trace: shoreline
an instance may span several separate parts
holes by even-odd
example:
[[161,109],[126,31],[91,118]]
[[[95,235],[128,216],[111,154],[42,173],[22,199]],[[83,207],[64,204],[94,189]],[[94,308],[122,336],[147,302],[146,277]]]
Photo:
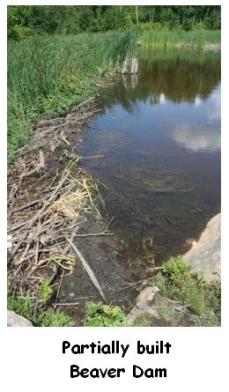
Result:
[[[91,300],[99,301],[103,300],[111,305],[119,305],[128,313],[138,294],[150,277],[145,271],[136,271],[114,255],[120,247],[120,240],[110,232],[110,224],[109,217],[101,215],[103,202],[96,179],[80,167],[80,159],[98,159],[102,157],[80,157],[78,149],[82,136],[82,129],[95,114],[101,110],[95,97],[69,109],[57,117],[40,119],[35,125],[27,143],[17,151],[14,164],[10,166],[8,178],[9,182],[9,220],[11,227],[13,247],[11,251],[12,257],[9,268],[10,291],[19,295],[28,295],[35,299],[35,309],[32,316],[36,322],[36,313],[48,309],[55,313],[57,309],[65,310],[72,316],[76,325],[83,325],[85,305]],[[75,275],[76,253],[69,240],[75,244],[93,272],[85,274],[85,268],[77,261],[77,270]],[[82,206],[82,211],[75,211],[74,206],[77,199]],[[45,221],[46,229],[42,228],[44,218],[49,218]],[[73,240],[72,234],[75,234],[76,244]],[[98,284],[92,282],[95,277]],[[15,242],[15,232],[18,237]],[[16,264],[12,265],[17,257]],[[71,219],[76,219],[75,224]],[[80,180],[75,182],[73,178]],[[57,232],[59,236],[56,242]],[[35,261],[34,267],[32,257]]]
[[[74,324],[79,326],[83,324],[85,308],[88,301],[103,301],[112,305],[119,305],[128,313],[137,297],[139,290],[143,290],[150,277],[143,274],[142,278],[114,255],[120,247],[120,239],[110,231],[110,221],[106,214],[101,215],[102,207],[102,198],[96,180],[78,166],[81,158],[77,153],[82,135],[82,128],[100,109],[95,97],[71,109],[62,117],[41,120],[34,126],[34,130],[27,145],[20,149],[14,164],[10,170],[8,179],[11,190],[9,203],[9,231],[12,235],[13,246],[11,252],[12,258],[9,265],[9,290],[18,295],[31,296],[35,298],[35,305],[37,309],[59,312],[63,310],[74,320]],[[48,238],[50,229],[49,224],[46,230],[41,230],[42,224],[41,218],[34,220],[35,216],[39,217],[45,204],[37,204],[37,194],[33,205],[33,200],[26,204],[24,198],[28,201],[29,191],[31,196],[41,179],[45,190],[51,185],[56,184],[52,191],[59,187],[60,193],[58,191],[50,204],[57,203],[57,210],[53,212],[61,212],[63,223],[57,219],[57,230],[60,240],[59,250],[55,249],[53,239]],[[80,190],[87,194],[87,207],[74,218],[74,198],[63,208],[66,197],[72,191],[76,193]],[[92,284],[93,280],[90,275],[85,274],[85,268],[78,262],[75,266],[76,255],[73,246],[68,247],[70,238],[80,251],[90,267],[99,285]],[[60,184],[66,174],[66,167],[74,169],[70,176],[80,179],[76,186],[68,177],[66,187],[63,193]],[[41,157],[41,147],[44,151],[43,155],[44,167],[35,167],[31,170],[31,160],[34,164],[35,157]],[[52,291],[42,297],[39,292],[45,279]],[[34,221],[34,225],[25,230],[26,226],[24,212],[26,211],[27,222]],[[60,139],[55,148],[53,142],[58,134]],[[25,167],[22,163],[23,158],[30,168],[25,172]],[[16,241],[14,235],[16,227],[20,243]],[[91,192],[85,185],[84,181],[90,181]],[[74,155],[70,153],[77,140],[78,148],[74,147]],[[66,118],[70,123],[70,129],[66,129]],[[51,226],[54,239],[55,224]],[[48,205],[46,210],[52,209],[53,205]],[[34,145],[34,140],[39,141],[38,145]],[[55,266],[49,267],[50,260]],[[71,115],[75,116],[72,124],[71,119]],[[77,115],[81,118],[77,124]],[[41,129],[43,129],[43,138],[41,138]],[[50,175],[44,175],[51,169]],[[30,256],[31,247],[34,251]],[[62,201],[58,206],[58,199]],[[78,123],[78,132],[75,128]],[[53,132],[57,133],[54,139]],[[35,263],[32,261],[35,256]],[[23,198],[23,189],[25,193]]]
[[[129,281],[136,280],[131,268],[126,266],[116,258],[116,252],[120,245],[120,241],[110,230],[110,219],[105,214],[101,215],[103,201],[96,180],[86,171],[80,167],[80,159],[97,159],[97,157],[79,157],[78,150],[82,135],[82,129],[94,114],[100,110],[95,97],[73,108],[62,117],[58,117],[51,119],[44,119],[35,124],[27,144],[17,152],[15,162],[10,168],[8,175],[9,198],[8,203],[8,231],[12,245],[10,249],[10,258],[8,262],[9,291],[19,296],[35,298],[35,307],[42,310],[50,307],[57,311],[66,310],[74,319],[79,326],[83,323],[85,303],[92,299],[99,301],[104,300],[109,303],[122,303],[126,310],[135,297],[135,289],[129,290],[123,299],[122,288],[128,285]],[[75,270],[75,261],[79,256],[74,249],[75,245],[92,271],[85,273],[85,267],[78,262]]]

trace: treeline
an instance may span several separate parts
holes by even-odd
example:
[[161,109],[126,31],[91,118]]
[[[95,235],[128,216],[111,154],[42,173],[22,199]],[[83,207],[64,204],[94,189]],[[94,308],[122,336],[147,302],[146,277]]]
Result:
[[8,37],[12,39],[18,39],[37,34],[49,34],[58,33],[73,34],[86,31],[91,32],[134,29],[141,30],[174,30],[179,29],[183,30],[202,29],[215,30],[220,29],[221,23],[221,6],[8,6]]

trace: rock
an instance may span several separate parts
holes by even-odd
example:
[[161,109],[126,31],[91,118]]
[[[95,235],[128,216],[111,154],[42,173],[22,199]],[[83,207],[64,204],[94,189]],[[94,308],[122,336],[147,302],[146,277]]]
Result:
[[221,273],[221,214],[218,214],[210,220],[205,229],[201,235],[199,241],[193,243],[192,248],[182,257],[192,268],[196,272],[201,274],[205,280],[210,281],[220,281]]
[[30,321],[23,317],[15,313],[14,311],[9,311],[8,309],[7,314],[7,326],[10,327],[33,327],[33,325]]
[[158,318],[158,314],[157,310],[151,307],[150,306],[150,305],[153,301],[156,295],[159,291],[159,287],[153,287],[147,286],[149,287],[144,288],[138,296],[136,300],[136,304],[128,315],[127,320],[127,325],[134,325],[136,319],[140,317],[144,314],[149,314],[153,317]]
[[153,327],[157,326],[163,326],[161,327],[170,326],[174,327],[177,326],[185,326],[192,325],[191,315],[183,304],[165,297],[161,296],[157,287],[146,287],[139,295],[136,300],[136,304],[128,315],[127,318],[127,326],[149,326]]
[[151,287],[149,286],[142,290],[140,294],[138,296],[136,300],[136,306],[140,307],[138,308],[145,306],[154,300],[155,295],[160,291],[158,287]]

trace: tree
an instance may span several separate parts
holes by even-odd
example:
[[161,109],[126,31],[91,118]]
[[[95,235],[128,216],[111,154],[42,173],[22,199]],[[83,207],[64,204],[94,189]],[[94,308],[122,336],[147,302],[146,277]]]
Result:
[[220,6],[120,6],[110,6],[105,5],[101,6],[8,6],[8,37],[14,39],[20,39],[32,34],[46,33],[50,34],[57,33],[77,33],[83,31],[103,31],[119,29],[129,29],[137,25],[143,24],[142,27],[144,30],[144,23],[147,23],[149,29],[151,23],[159,23],[161,28],[165,27],[172,29],[180,27],[186,30],[193,29],[197,24],[199,28],[219,29],[221,24],[220,18],[221,14],[221,10]]

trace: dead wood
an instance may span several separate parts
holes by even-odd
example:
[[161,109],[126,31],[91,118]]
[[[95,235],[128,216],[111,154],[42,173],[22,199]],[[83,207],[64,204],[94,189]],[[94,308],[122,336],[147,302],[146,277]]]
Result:
[[[10,171],[9,177],[9,189],[11,190],[8,201],[9,209],[9,225],[8,232],[12,234],[12,245],[10,270],[12,278],[12,291],[36,298],[40,282],[46,278],[51,286],[58,278],[56,301],[59,296],[63,279],[67,274],[72,273],[75,256],[71,255],[72,246],[74,237],[112,236],[107,227],[103,231],[96,233],[77,233],[84,221],[86,214],[96,211],[97,215],[101,216],[94,199],[94,192],[100,198],[98,189],[88,174],[81,170],[76,164],[81,159],[95,159],[102,158],[102,155],[80,157],[71,146],[72,140],[70,135],[76,132],[80,134],[82,125],[92,116],[99,111],[93,103],[94,99],[89,99],[88,101],[72,108],[68,114],[52,119],[45,119],[38,122],[33,128],[33,132],[30,136],[27,144],[17,151],[15,164]],[[105,301],[105,296],[92,270],[80,252],[81,257],[77,255],[92,282]],[[40,307],[39,299],[35,306]],[[69,306],[61,304],[55,306]]]
[[78,302],[70,302],[66,303],[55,303],[55,306],[78,306],[81,304]]
[[[57,277],[60,271],[61,266],[59,265],[57,265],[55,270],[50,279],[49,278],[49,283],[50,285],[53,284],[53,283]],[[63,255],[66,255],[69,251],[71,247],[69,243],[68,243],[65,248],[62,252]],[[76,233],[78,230],[78,225],[73,232],[72,236],[71,237],[72,242],[74,238]]]
[[13,213],[18,212],[33,206],[41,202],[41,201],[39,198],[38,200],[34,200],[28,203],[12,210],[15,212]]
[[67,242],[68,241],[72,248],[74,250],[82,264],[89,277],[91,281],[95,287],[99,292],[102,298],[106,301],[106,299],[102,289],[93,271],[85,259],[82,254],[79,250],[73,243],[70,238],[66,238]]
[[101,155],[87,156],[83,157],[79,157],[80,160],[86,160],[95,159],[102,158],[105,156],[103,155],[99,154]]

